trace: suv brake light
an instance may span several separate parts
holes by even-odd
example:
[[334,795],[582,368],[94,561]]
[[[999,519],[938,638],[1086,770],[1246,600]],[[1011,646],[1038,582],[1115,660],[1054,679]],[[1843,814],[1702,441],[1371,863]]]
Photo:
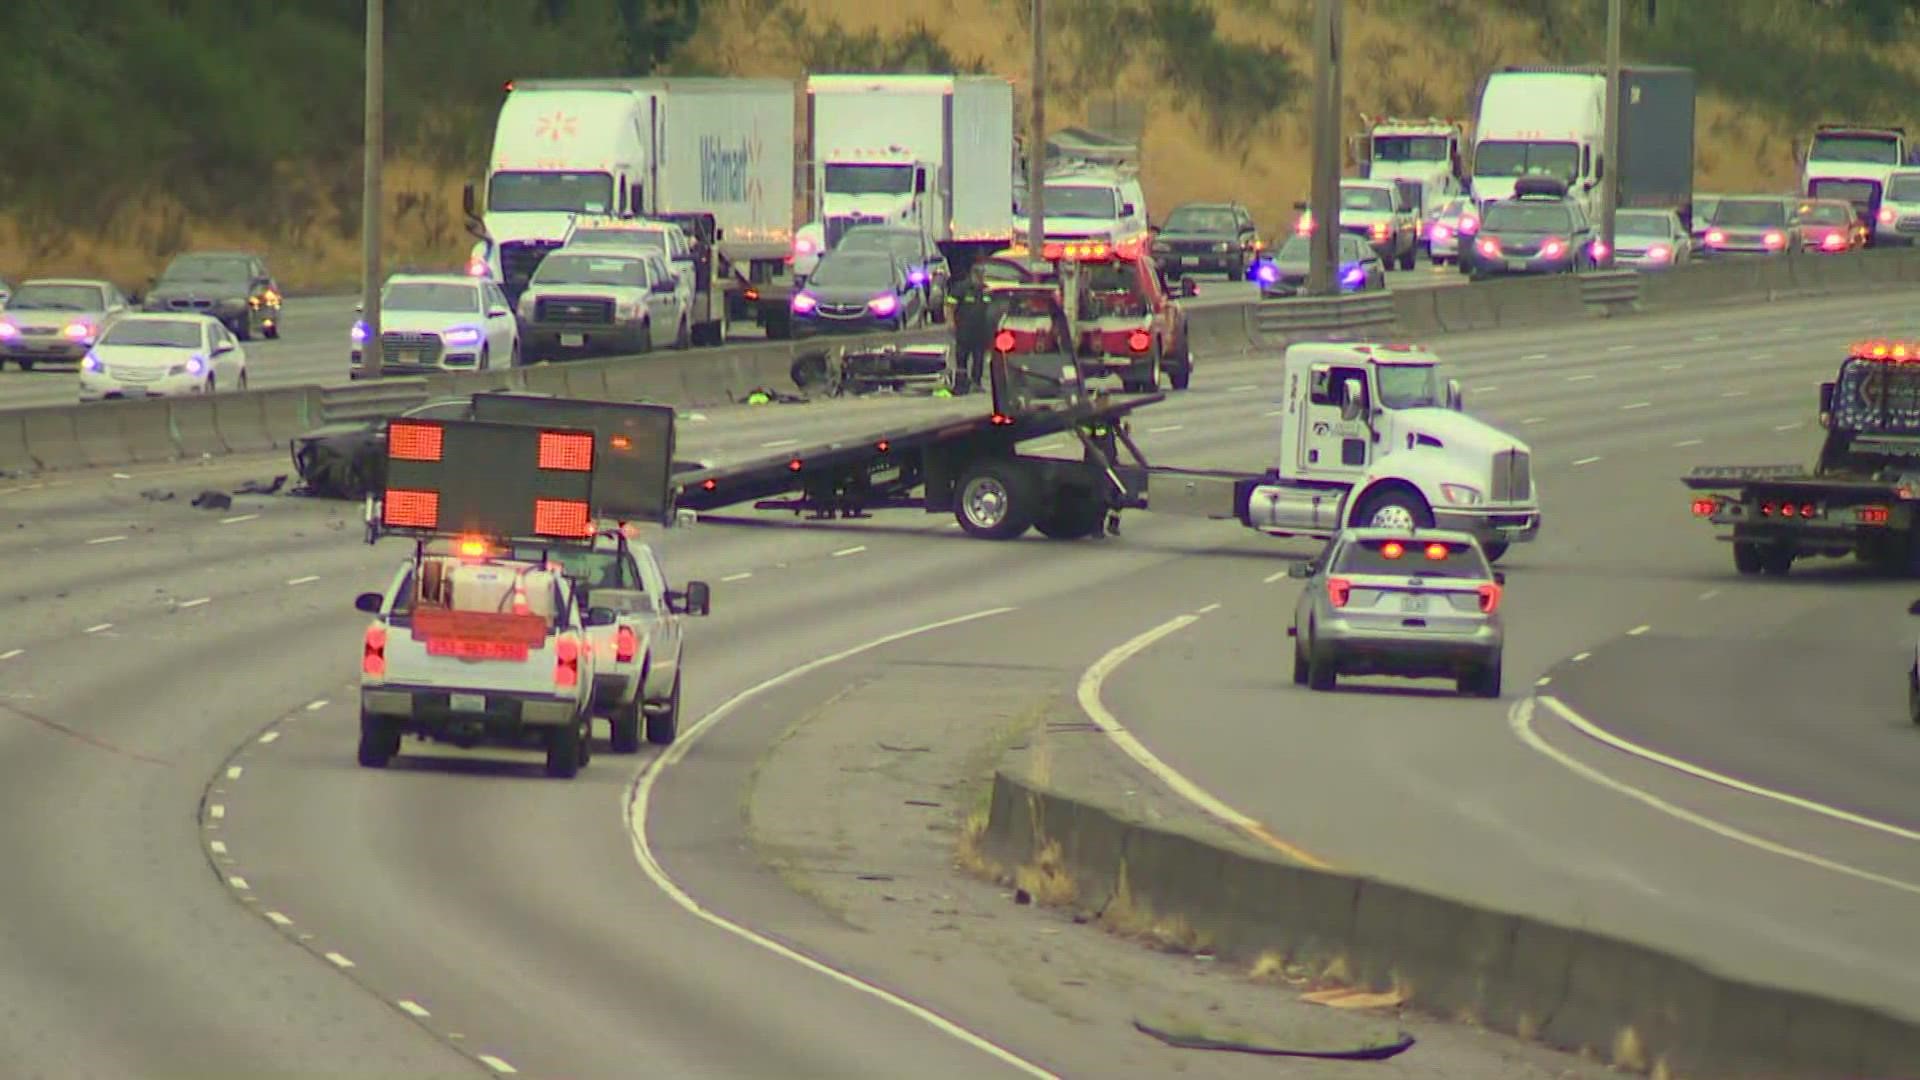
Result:
[[637,640],[634,630],[629,626],[623,625],[618,628],[616,635],[616,660],[621,663],[628,663],[633,660],[637,652]]
[[1349,580],[1342,578],[1329,578],[1327,582],[1330,604],[1336,608],[1343,608],[1349,601],[1352,585]]
[[555,684],[560,687],[569,688],[577,686],[579,681],[579,642],[570,635],[562,635],[555,641],[556,663],[554,674]]
[[379,677],[384,675],[385,668],[384,651],[386,640],[386,631],[383,626],[377,624],[367,627],[364,640],[362,671],[364,676]]
[[1478,586],[1477,590],[1479,598],[1480,610],[1484,613],[1490,614],[1496,612],[1503,596],[1503,587],[1497,583],[1486,583]]

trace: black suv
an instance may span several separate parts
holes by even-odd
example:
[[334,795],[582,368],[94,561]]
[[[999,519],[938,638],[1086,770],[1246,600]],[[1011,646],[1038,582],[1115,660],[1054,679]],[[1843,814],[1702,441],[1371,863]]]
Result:
[[1567,197],[1565,185],[1550,177],[1524,177],[1516,183],[1514,197],[1486,205],[1479,230],[1470,247],[1462,245],[1460,263],[1462,271],[1477,279],[1498,275],[1573,273],[1594,268],[1602,255],[1594,228],[1578,204]]
[[1249,210],[1237,203],[1188,203],[1174,209],[1154,236],[1151,251],[1167,279],[1177,280],[1192,272],[1222,273],[1231,281],[1242,280],[1263,247]]

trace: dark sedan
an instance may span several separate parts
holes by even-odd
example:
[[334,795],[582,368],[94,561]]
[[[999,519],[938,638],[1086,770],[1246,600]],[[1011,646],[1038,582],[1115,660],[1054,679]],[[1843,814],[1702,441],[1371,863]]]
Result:
[[795,338],[827,333],[868,333],[902,329],[924,323],[926,312],[922,306],[920,289],[909,281],[906,269],[889,253],[832,250],[822,257],[803,288],[791,301],[792,325]]
[[1251,214],[1242,205],[1227,203],[1194,203],[1177,207],[1168,217],[1153,240],[1152,253],[1169,278],[1179,278],[1190,272],[1223,273],[1230,280],[1241,280],[1263,249]]
[[1477,238],[1462,256],[1463,268],[1476,278],[1494,275],[1568,273],[1591,269],[1598,259],[1598,242],[1588,221],[1574,201],[1556,197],[1524,196],[1492,203],[1486,208]]
[[946,258],[924,233],[917,228],[866,226],[851,230],[841,238],[836,251],[889,253],[905,268],[909,283],[920,289],[922,304],[934,323],[944,322],[946,301],[949,290],[950,272]]
[[268,339],[280,337],[282,296],[264,261],[255,255],[238,252],[193,252],[177,256],[150,287],[142,302],[143,310],[206,314],[220,320],[241,341],[250,341],[256,329]]
[[[1248,275],[1266,295],[1289,295],[1303,288],[1309,273],[1311,238],[1295,234],[1272,259],[1259,261]],[[1386,268],[1374,246],[1356,234],[1340,234],[1340,260],[1337,279],[1341,292],[1377,291],[1386,288]]]

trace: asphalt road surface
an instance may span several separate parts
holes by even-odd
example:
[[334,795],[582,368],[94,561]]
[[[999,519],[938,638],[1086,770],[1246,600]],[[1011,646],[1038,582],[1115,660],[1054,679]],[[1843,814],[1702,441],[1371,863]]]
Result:
[[[254,389],[313,384],[336,385],[349,381],[350,332],[356,320],[357,296],[294,298],[286,302],[282,338],[273,341],[259,338],[244,344],[249,364],[249,385]],[[43,365],[28,373],[8,365],[0,374],[0,410],[77,403],[77,375],[72,365],[49,367]],[[1402,288],[1465,284],[1462,277],[1449,269],[1422,265],[1414,271],[1389,273],[1389,287]],[[1200,295],[1206,302],[1250,301],[1257,298],[1257,290],[1248,282],[1200,281]],[[762,340],[759,329],[748,324],[735,330],[735,341]]]
[[[705,1075],[1019,1075],[1007,1058],[692,915],[637,862],[625,795],[639,760],[600,753],[576,782],[544,780],[535,757],[426,750],[381,773],[353,766],[354,593],[385,585],[402,551],[360,544],[357,506],[245,495],[223,513],[185,506],[199,489],[284,470],[276,457],[0,485],[0,549],[11,618],[0,629],[0,809],[26,824],[0,838],[7,873],[0,951],[0,1038],[18,1075],[394,1073],[423,1076],[503,1066],[536,1076]],[[672,578],[713,582],[715,614],[691,626],[682,731],[733,696],[812,660],[892,634],[1006,605],[1016,610],[923,637],[956,661],[1052,633],[1069,668],[1181,614],[1207,613],[1120,668],[1105,691],[1112,710],[1168,761],[1287,838],[1335,862],[1481,899],[1673,939],[1730,966],[1836,984],[1894,1006],[1915,996],[1908,894],[1747,847],[1581,778],[1517,737],[1507,714],[1537,676],[1642,626],[1685,635],[1710,618],[1735,645],[1789,620],[1795,604],[1838,603],[1809,580],[1745,581],[1689,514],[1678,476],[1696,462],[1806,460],[1815,387],[1848,337],[1910,329],[1887,296],[1447,338],[1473,409],[1532,441],[1548,517],[1545,538],[1510,555],[1508,699],[1498,704],[1356,687],[1314,699],[1287,680],[1285,556],[1308,551],[1219,523],[1128,514],[1123,537],[1070,544],[963,540],[948,516],[898,512],[830,526],[749,511],[670,533],[661,544]],[[753,861],[741,836],[740,782],[786,722],[778,710],[743,710],[718,725],[650,789],[647,857],[699,905],[802,948],[845,938]],[[840,962],[1052,1072],[1119,1076],[1140,1065],[1135,1042],[1097,1039],[1021,1002],[958,992],[902,943],[873,942]],[[1209,366],[1193,389],[1136,415],[1135,434],[1156,462],[1259,470],[1271,459],[1279,378],[1272,359]],[[1606,750],[1535,709],[1543,745],[1674,799],[1754,816],[1806,848],[1920,880],[1895,841],[1776,805],[1727,807],[1731,793]],[[733,459],[983,401],[879,400],[685,413],[682,440],[695,456]],[[1661,683],[1672,667],[1637,671],[1633,697],[1575,701],[1678,723]],[[1821,661],[1774,647],[1760,661],[1822,679]],[[1913,589],[1846,584],[1888,612],[1903,609]],[[1795,725],[1781,721],[1777,767],[1796,769]],[[1748,613],[1781,604],[1777,625]]]

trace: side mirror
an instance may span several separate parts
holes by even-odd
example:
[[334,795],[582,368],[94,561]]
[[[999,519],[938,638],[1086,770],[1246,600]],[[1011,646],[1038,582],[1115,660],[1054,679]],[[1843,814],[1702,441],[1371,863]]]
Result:
[[1350,378],[1345,380],[1341,413],[1343,421],[1351,421],[1360,417],[1364,408],[1364,388],[1360,380]]
[[510,310],[504,307],[495,307],[489,310],[488,315],[491,318],[511,317],[512,314]]
[[223,343],[216,346],[212,351],[212,355],[219,356],[233,352],[236,346],[229,343]]
[[1190,278],[1183,278],[1181,281],[1180,292],[1182,297],[1187,298],[1193,298],[1199,296],[1199,290],[1198,283],[1194,280]]
[[1446,385],[1447,407],[1454,411],[1462,411],[1464,403],[1463,391],[1457,379],[1449,379]]
[[690,581],[685,592],[685,608],[687,613],[702,616],[710,615],[711,608],[710,586],[703,581]]
[[677,289],[677,281],[672,278],[663,278],[654,282],[651,288],[652,292],[658,294],[673,294]]
[[1122,205],[1121,212],[1121,217],[1130,217],[1134,215],[1137,209],[1134,203],[1129,202]]
[[356,610],[367,613],[379,614],[384,598],[382,594],[377,592],[364,592],[356,596],[355,605]]
[[601,607],[593,607],[588,610],[585,623],[588,627],[610,626],[617,622],[618,615],[613,609]]
[[1288,566],[1288,577],[1295,579],[1306,579],[1312,576],[1314,569],[1313,564],[1308,561],[1297,561]]
[[463,186],[462,200],[463,212],[468,215],[475,215],[477,203],[476,192],[473,183],[469,182]]
[[[1506,576],[1503,571],[1495,570],[1493,573],[1493,579],[1496,584],[1503,586],[1506,584]],[[1920,600],[1915,603],[1920,605]]]

